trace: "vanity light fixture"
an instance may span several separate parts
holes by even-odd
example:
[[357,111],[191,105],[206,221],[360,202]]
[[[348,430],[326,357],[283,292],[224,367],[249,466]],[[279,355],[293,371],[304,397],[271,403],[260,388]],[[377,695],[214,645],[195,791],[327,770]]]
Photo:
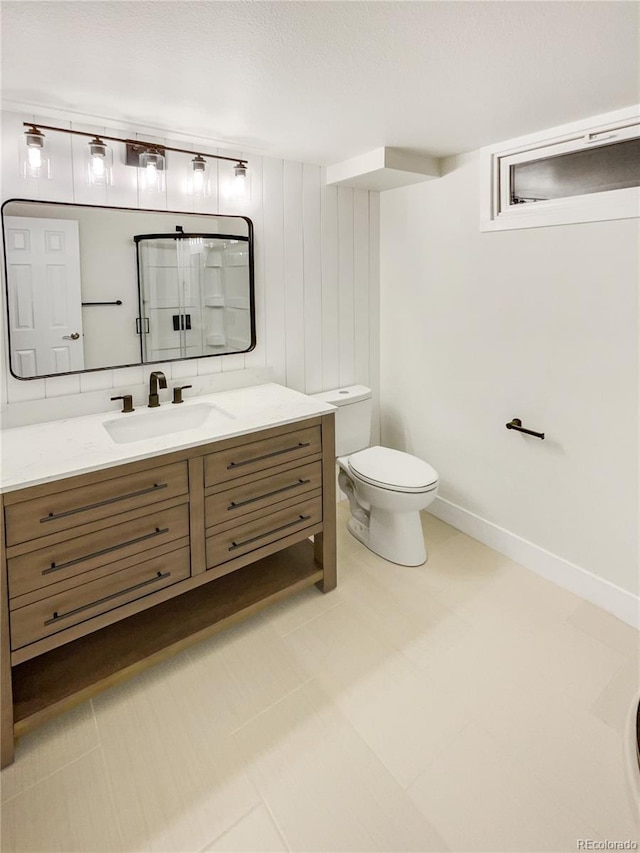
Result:
[[[90,138],[88,160],[88,179],[90,184],[100,186],[112,183],[112,154],[105,140],[126,145],[126,164],[138,168],[140,187],[148,191],[163,192],[165,187],[166,151],[193,155],[194,151],[144,141],[104,135],[97,136],[92,133],[57,127],[24,122],[26,147],[23,159],[22,173],[26,177],[49,177],[49,158],[43,154],[45,136],[43,130],[86,137]],[[245,194],[247,171],[247,160],[215,154],[198,153],[191,161],[190,186],[192,194],[203,196],[209,194],[208,170],[206,160],[213,159],[234,163],[234,195],[241,197]]]
[[21,170],[23,177],[32,178],[50,178],[50,161],[44,149],[45,145],[45,136],[36,126],[28,123],[24,123],[27,129],[24,134],[25,147],[21,150]]
[[90,186],[104,186],[112,184],[112,154],[111,150],[100,137],[96,136],[87,144],[89,149],[87,157],[87,179]]

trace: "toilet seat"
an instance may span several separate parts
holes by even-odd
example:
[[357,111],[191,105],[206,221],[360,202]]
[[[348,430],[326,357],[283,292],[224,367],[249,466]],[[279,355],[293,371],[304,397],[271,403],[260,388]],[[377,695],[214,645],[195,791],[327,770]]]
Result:
[[352,454],[348,459],[348,465],[354,476],[369,484],[392,491],[411,493],[428,492],[438,487],[439,475],[428,463],[412,455],[385,447],[375,446]]

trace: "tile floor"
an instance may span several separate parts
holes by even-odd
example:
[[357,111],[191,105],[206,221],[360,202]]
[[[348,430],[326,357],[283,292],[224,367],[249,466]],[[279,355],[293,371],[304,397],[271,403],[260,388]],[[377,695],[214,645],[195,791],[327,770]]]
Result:
[[423,517],[430,559],[423,568],[394,567],[373,555],[346,533],[346,505],[339,505],[339,587],[324,597],[314,587],[75,709],[20,741],[16,763],[2,773],[2,850],[9,851],[182,851],[569,851],[579,850],[579,841],[640,842],[640,824],[627,783],[623,739],[626,718],[639,684],[638,632],[544,580],[429,515]]

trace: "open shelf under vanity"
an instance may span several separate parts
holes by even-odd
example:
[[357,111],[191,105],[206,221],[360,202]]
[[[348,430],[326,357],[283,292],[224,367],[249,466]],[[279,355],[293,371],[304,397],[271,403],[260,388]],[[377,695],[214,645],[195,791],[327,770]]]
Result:
[[313,543],[305,540],[210,582],[14,667],[12,673],[15,735],[23,735],[47,720],[100,692],[171,656],[268,606],[320,581],[324,573],[314,559]]

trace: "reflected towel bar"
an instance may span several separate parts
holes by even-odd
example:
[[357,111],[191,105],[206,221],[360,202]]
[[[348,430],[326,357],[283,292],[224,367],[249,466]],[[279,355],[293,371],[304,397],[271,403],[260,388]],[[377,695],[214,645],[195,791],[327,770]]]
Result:
[[82,306],[91,306],[110,305],[114,305],[119,306],[123,304],[122,300],[117,300],[113,301],[97,301],[81,302]]
[[523,428],[521,419],[517,418],[513,418],[512,420],[505,425],[507,429],[513,429],[526,434],[534,436],[541,439],[545,439],[545,434],[527,429]]

